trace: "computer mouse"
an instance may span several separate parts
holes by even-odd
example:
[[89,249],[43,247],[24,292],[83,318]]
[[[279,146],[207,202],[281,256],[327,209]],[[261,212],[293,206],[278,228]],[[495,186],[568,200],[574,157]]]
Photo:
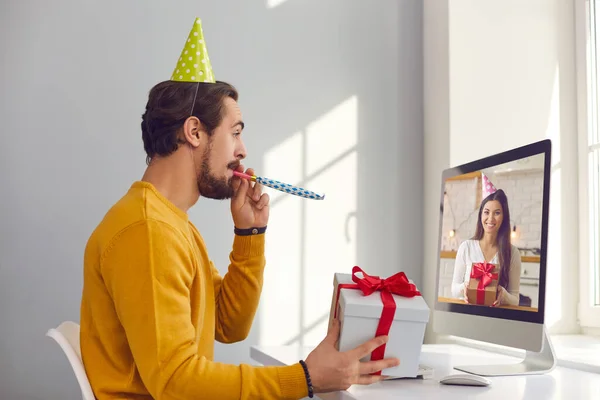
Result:
[[475,386],[487,386],[491,385],[491,381],[485,377],[471,374],[465,374],[454,374],[443,377],[440,381],[441,384],[452,385]]

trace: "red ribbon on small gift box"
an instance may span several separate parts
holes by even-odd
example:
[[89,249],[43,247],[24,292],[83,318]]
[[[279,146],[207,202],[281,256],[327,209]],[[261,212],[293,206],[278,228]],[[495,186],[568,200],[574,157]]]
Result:
[[497,280],[499,275],[491,272],[496,266],[493,264],[483,262],[478,263],[474,263],[471,271],[470,278],[476,279],[480,279],[477,289],[477,304],[485,304],[485,288],[491,284],[493,280]]
[[[380,318],[375,336],[388,335],[390,329],[394,319],[396,308],[396,304],[392,294],[396,294],[405,297],[412,297],[421,295],[414,284],[410,283],[404,272],[400,272],[385,279],[375,276],[371,276],[367,274],[359,266],[354,266],[352,270],[352,279],[356,284],[339,284],[338,287],[334,312],[334,318],[337,318],[338,303],[341,289],[360,289],[365,297],[376,291],[380,292],[383,305],[383,309]],[[380,360],[384,358],[386,343],[371,352],[371,360]],[[362,273],[363,278],[359,278],[356,274],[358,272]],[[380,375],[382,371],[378,371],[373,375]]]

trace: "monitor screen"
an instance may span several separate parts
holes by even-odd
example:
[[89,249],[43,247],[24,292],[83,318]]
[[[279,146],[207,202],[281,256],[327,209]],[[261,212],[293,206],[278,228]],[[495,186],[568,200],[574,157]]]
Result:
[[538,144],[502,154],[459,167],[444,171],[442,184],[437,296],[437,309],[535,322],[543,322],[543,296],[545,288],[545,265],[547,221],[549,163],[548,148]]

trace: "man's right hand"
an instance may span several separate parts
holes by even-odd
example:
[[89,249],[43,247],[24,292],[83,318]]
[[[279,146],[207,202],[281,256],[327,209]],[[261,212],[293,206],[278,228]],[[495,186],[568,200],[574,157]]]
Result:
[[339,390],[345,390],[354,384],[370,384],[381,380],[385,377],[381,375],[369,375],[382,370],[399,365],[400,361],[396,358],[391,358],[374,361],[361,362],[360,359],[368,355],[377,348],[387,342],[387,336],[376,337],[351,350],[344,352],[338,352],[336,344],[339,338],[340,326],[339,320],[334,320],[326,337],[308,356],[305,362],[309,372],[315,393],[322,393]]

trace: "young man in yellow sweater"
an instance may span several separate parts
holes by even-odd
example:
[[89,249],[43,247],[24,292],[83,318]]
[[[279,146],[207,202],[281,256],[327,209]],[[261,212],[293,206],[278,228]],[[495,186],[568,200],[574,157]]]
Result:
[[[83,362],[97,399],[298,399],[319,392],[346,389],[352,384],[366,384],[380,380],[381,376],[369,374],[398,364],[396,359],[365,362],[359,360],[386,341],[386,337],[375,338],[350,352],[340,353],[335,347],[340,325],[332,325],[326,338],[305,360],[291,366],[267,367],[222,364],[213,360],[214,340],[230,343],[245,339],[250,329],[258,304],[263,282],[265,233],[269,215],[269,198],[258,186],[233,176],[233,170],[245,171],[240,162],[247,154],[241,135],[244,125],[237,102],[238,94],[232,86],[214,80],[202,38],[202,31],[197,20],[184,51],[190,52],[194,43],[198,44],[205,82],[197,83],[174,78],[156,85],[150,92],[142,123],[142,136],[148,163],[147,171],[108,212],[90,237],[85,250],[80,339]],[[186,214],[200,197],[229,200],[234,229],[234,235],[228,271],[222,278],[209,258],[201,235]]]

